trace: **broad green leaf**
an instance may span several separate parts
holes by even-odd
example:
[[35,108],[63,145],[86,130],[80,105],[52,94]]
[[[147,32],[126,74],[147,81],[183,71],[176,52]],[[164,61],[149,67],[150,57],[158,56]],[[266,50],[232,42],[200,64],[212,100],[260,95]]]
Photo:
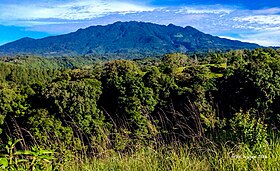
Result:
[[0,168],[6,169],[4,168],[8,167],[8,159],[4,158],[0,158]]

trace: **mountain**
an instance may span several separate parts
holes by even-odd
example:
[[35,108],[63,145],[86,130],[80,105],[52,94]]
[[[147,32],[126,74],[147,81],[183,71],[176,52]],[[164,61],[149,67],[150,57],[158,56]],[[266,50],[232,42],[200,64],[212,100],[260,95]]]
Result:
[[251,49],[260,47],[260,45],[221,38],[200,32],[196,29],[189,26],[185,27],[176,26],[172,24],[167,26],[150,23],[132,21],[130,22],[116,22],[116,23],[104,26],[92,26],[84,29],[80,29],[75,32],[63,35],[46,37],[41,39],[23,38],[13,42],[0,46],[0,54],[12,55],[19,54],[33,54],[47,56],[57,56],[95,54],[132,54],[151,55],[175,52],[182,52],[213,51],[220,50],[224,51],[232,49]]

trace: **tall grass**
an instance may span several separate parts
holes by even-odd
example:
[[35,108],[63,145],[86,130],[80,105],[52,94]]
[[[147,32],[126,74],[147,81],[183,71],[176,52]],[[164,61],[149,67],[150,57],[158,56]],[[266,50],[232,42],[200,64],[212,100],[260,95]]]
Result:
[[[34,155],[34,152],[21,152],[21,154],[30,155],[26,158],[30,161],[35,160],[35,157],[37,156],[36,165],[25,162],[25,166],[17,162],[13,163],[12,162],[14,170],[18,170],[15,168],[32,168],[31,166],[35,166],[30,170],[50,170],[73,171],[104,171],[102,170],[131,171],[137,170],[144,171],[160,171],[164,170],[185,171],[217,170],[221,171],[236,170],[255,170],[260,171],[265,170],[277,171],[280,167],[280,140],[276,138],[270,141],[269,143],[259,147],[258,151],[252,151],[247,145],[241,144],[232,145],[228,143],[222,144],[209,143],[185,144],[174,144],[164,145],[163,143],[154,145],[140,145],[129,148],[124,151],[118,151],[114,149],[104,149],[92,155],[84,153],[75,153],[74,150],[66,150],[60,153],[56,153],[52,158],[48,157],[49,153],[39,155]],[[16,149],[10,151],[14,151],[14,158],[18,158],[17,161],[23,160],[23,156],[19,156]],[[1,168],[1,159],[0,161],[0,170],[6,170]],[[50,160],[45,163],[45,159]],[[41,150],[36,153],[40,154]]]
[[[186,171],[217,170],[221,171],[238,170],[255,170],[259,171],[266,170],[276,171],[280,169],[280,145],[279,134],[268,133],[268,139],[265,143],[257,144],[253,148],[248,144],[241,142],[218,140],[215,138],[208,138],[202,135],[202,127],[200,118],[193,115],[196,127],[192,128],[188,127],[189,132],[183,132],[188,120],[177,119],[182,135],[193,133],[185,138],[189,141],[182,141],[178,138],[173,136],[177,132],[167,132],[171,135],[163,135],[159,132],[156,136],[148,140],[148,138],[144,140],[130,137],[122,127],[110,136],[104,132],[104,139],[93,141],[89,141],[89,137],[83,139],[89,142],[84,142],[82,138],[73,138],[70,144],[59,139],[57,135],[49,136],[48,144],[36,143],[34,137],[34,145],[40,147],[32,151],[32,144],[28,145],[24,141],[18,145],[27,150],[21,152],[21,157],[17,151],[15,144],[9,150],[14,157],[10,161],[9,168],[33,168],[30,170],[50,170],[73,171],[90,171],[117,170],[132,171],[136,170],[151,171],[161,171],[178,170]],[[47,151],[41,150],[40,148],[56,151],[52,154]],[[180,113],[173,113],[173,117],[181,116]],[[11,162],[21,160],[24,159],[23,163]],[[1,153],[0,156],[0,171],[5,170],[1,168]],[[217,131],[211,134],[212,136],[220,133]],[[77,135],[84,134],[81,132],[75,131]],[[155,123],[155,120],[150,119],[151,123]],[[33,159],[35,164],[29,164]],[[17,126],[18,132],[22,129]],[[48,163],[44,159],[49,159]],[[167,127],[165,124],[161,127]],[[14,125],[17,125],[15,121]]]
[[195,147],[180,145],[176,145],[162,146],[158,148],[146,147],[139,147],[135,150],[124,153],[112,151],[107,151],[100,157],[75,157],[69,161],[61,164],[60,170],[75,171],[85,170],[89,171],[108,170],[124,170],[128,171],[137,170],[149,171],[158,170],[183,170],[197,171],[204,170],[222,170],[226,171],[231,170],[280,170],[280,142],[275,140],[269,145],[263,148],[261,153],[257,154],[253,153],[249,148],[241,144],[237,145],[232,148],[225,144],[223,146],[217,147],[212,145],[202,147]]

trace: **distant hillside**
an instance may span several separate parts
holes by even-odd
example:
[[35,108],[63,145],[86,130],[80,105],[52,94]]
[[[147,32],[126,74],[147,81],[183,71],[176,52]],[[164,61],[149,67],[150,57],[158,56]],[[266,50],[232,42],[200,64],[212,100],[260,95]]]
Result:
[[151,55],[175,52],[181,52],[214,51],[219,50],[224,51],[232,49],[251,49],[261,47],[257,44],[247,43],[221,38],[205,34],[189,26],[185,27],[185,28],[177,26],[171,24],[167,26],[149,23],[130,21],[132,22],[116,22],[116,23],[104,26],[92,26],[85,29],[80,29],[75,32],[63,35],[47,37],[41,39],[23,38],[19,40],[0,46],[0,54],[4,55],[27,54],[31,54],[47,56],[74,55],[97,54],[101,55],[106,54],[130,54]]

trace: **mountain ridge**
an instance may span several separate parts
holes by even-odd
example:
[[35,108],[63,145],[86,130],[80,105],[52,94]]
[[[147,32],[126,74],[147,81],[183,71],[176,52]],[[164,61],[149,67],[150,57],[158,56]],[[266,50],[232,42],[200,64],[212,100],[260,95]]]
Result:
[[252,49],[262,47],[256,44],[221,38],[204,33],[190,26],[182,27],[171,24],[167,25],[162,25],[151,23],[132,21],[129,22],[115,22],[115,23],[103,26],[102,25],[92,26],[66,34],[55,36],[51,36],[39,39],[35,39],[27,37],[0,46],[0,54],[14,55],[17,54],[30,54],[46,56],[65,56],[69,55],[106,54],[128,54],[137,53],[144,56],[176,52],[180,52],[184,53],[202,51],[202,52],[211,51],[223,51],[239,49]]

